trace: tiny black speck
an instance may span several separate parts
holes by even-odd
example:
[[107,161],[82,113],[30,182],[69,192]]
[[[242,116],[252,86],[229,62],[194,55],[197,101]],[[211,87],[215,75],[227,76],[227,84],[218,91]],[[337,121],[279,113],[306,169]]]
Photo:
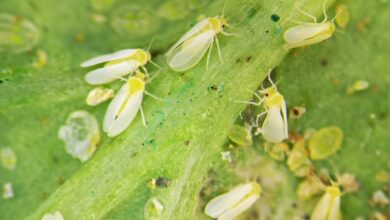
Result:
[[280,18],[277,14],[272,14],[271,16],[271,20],[275,22],[277,22],[281,19]]
[[171,183],[171,182],[168,178],[162,177],[158,177],[156,180],[156,185],[162,187],[168,187]]

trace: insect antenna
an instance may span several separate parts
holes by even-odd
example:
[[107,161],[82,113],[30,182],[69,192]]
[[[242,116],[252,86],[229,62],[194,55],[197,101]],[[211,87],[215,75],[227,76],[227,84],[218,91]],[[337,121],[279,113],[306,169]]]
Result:
[[323,7],[324,20],[321,22],[323,23],[327,21],[328,19],[328,17],[326,11],[327,0],[324,0]]
[[296,9],[301,13],[313,19],[314,23],[317,23],[317,18],[311,14],[297,7]]
[[153,37],[148,46],[146,50],[149,51],[150,50],[152,45],[154,42],[156,37]]
[[151,60],[149,60],[150,63],[161,70],[164,68],[162,67],[153,61]]

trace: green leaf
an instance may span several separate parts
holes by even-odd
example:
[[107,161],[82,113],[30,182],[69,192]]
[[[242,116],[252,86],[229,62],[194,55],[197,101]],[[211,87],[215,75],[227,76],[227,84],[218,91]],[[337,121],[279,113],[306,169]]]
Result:
[[[58,130],[70,113],[76,110],[89,110],[101,120],[108,103],[92,108],[85,105],[85,97],[92,88],[82,80],[86,71],[78,67],[84,59],[124,48],[146,47],[155,36],[151,51],[159,64],[165,66],[162,54],[194,23],[199,15],[214,16],[221,13],[225,1],[188,1],[188,15],[180,19],[173,11],[174,20],[160,18],[157,12],[166,1],[115,1],[111,7],[101,11],[95,11],[88,1],[71,0],[60,2],[41,0],[26,1],[1,1],[0,6],[3,11],[31,20],[40,30],[41,38],[34,50],[18,54],[0,53],[0,147],[12,147],[17,155],[16,169],[12,171],[0,168],[0,183],[13,182],[15,197],[9,200],[0,200],[0,219],[40,219],[44,213],[58,210],[68,219],[143,219],[145,204],[152,198],[158,198],[164,207],[161,219],[192,219],[199,204],[199,192],[204,184],[208,169],[220,159],[221,147],[232,124],[245,106],[234,101],[251,99],[252,94],[248,90],[255,91],[265,77],[269,69],[279,65],[286,53],[283,49],[282,30],[292,25],[286,18],[301,20],[305,18],[296,11],[295,6],[319,16],[322,10],[321,1],[269,1],[251,0],[227,2],[225,13],[237,37],[219,37],[225,63],[220,64],[214,49],[208,71],[205,70],[205,60],[188,72],[176,73],[165,69],[147,87],[148,91],[169,101],[163,102],[146,96],[143,105],[148,125],[145,129],[139,116],[124,133],[113,139],[104,137],[95,155],[84,165],[66,153],[64,145],[58,138]],[[331,159],[338,169],[356,174],[365,187],[355,195],[346,195],[341,208],[346,216],[356,217],[358,208],[364,206],[361,213],[367,216],[372,210],[367,204],[371,192],[381,186],[373,177],[379,170],[386,168],[388,113],[390,96],[388,89],[389,78],[385,73],[388,68],[386,57],[389,36],[384,28],[388,19],[384,2],[354,2],[351,6],[353,17],[345,34],[336,33],[335,38],[306,49],[297,49],[298,57],[290,55],[277,69],[277,74],[283,77],[279,87],[289,106],[306,105],[307,113],[291,124],[290,131],[301,131],[307,128],[319,128],[334,124],[343,130],[345,137],[340,151]],[[149,19],[144,12],[156,23],[141,30],[133,29],[139,24],[125,23],[121,30],[109,23],[120,16],[129,15],[136,6],[142,19]],[[293,201],[293,188],[295,181],[282,166],[283,176],[287,179],[283,195],[272,201]],[[370,89],[351,95],[346,95],[345,88],[361,78],[370,81]],[[33,65],[38,48],[48,53],[47,65],[37,70]],[[172,182],[169,186],[150,190],[148,183],[159,176]],[[354,28],[366,15],[373,19],[367,26],[367,33],[361,33]],[[104,23],[97,23],[91,17],[101,15],[108,20]],[[270,18],[274,13],[281,17],[280,26]],[[209,90],[210,86],[224,84],[223,90]],[[219,184],[221,192],[232,183]],[[329,167],[329,163],[321,162],[315,165]],[[322,66],[321,61],[326,59],[328,66]],[[332,84],[332,79],[338,80],[339,84]],[[112,88],[121,86],[117,81]]]

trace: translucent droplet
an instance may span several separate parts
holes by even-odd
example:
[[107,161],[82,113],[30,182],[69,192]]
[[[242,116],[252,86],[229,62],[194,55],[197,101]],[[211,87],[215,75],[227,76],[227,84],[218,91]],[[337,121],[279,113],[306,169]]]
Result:
[[350,14],[348,6],[345,4],[341,4],[336,7],[335,10],[337,16],[335,18],[337,25],[341,27],[341,28],[345,28],[348,24],[350,19]]
[[367,81],[363,80],[357,80],[359,81],[355,81],[352,85],[348,87],[346,92],[348,93],[346,94],[353,94],[353,93],[365,90],[369,87],[369,83]]
[[277,160],[284,160],[285,156],[285,154],[289,149],[288,145],[287,144],[283,142],[279,143],[272,143],[266,142],[264,145],[265,150],[266,150],[272,159]]
[[130,34],[134,36],[144,36],[153,33],[159,26],[159,21],[156,17],[155,14],[152,10],[131,5],[132,6],[122,7],[115,11],[112,19],[111,24],[115,31],[121,34]]
[[145,220],[158,220],[162,219],[162,213],[164,208],[160,201],[158,199],[154,198],[152,198],[146,203],[144,213]]
[[185,18],[189,13],[189,9],[186,1],[176,0],[172,0],[166,2],[161,5],[160,6],[157,11],[159,16],[168,20],[179,20]]
[[45,66],[47,62],[47,55],[46,51],[42,50],[38,50],[37,53],[37,57],[33,64],[34,67],[37,68],[41,68]]
[[10,170],[11,170],[15,169],[17,161],[17,158],[15,153],[11,147],[7,147],[0,149],[0,156],[2,165],[6,168]]
[[287,164],[290,170],[297,176],[305,176],[310,169],[310,161],[308,157],[308,153],[305,147],[305,142],[303,138],[298,140],[297,140],[293,147],[293,148],[288,157]]
[[226,161],[230,163],[232,162],[231,153],[231,151],[224,151],[226,152],[221,152],[221,156],[223,161]]
[[326,158],[332,155],[337,151],[340,149],[343,138],[343,131],[339,128],[334,126],[330,126],[330,127],[323,128],[319,130],[314,133],[309,141],[309,143],[310,157],[314,160],[321,160]]
[[383,207],[387,206],[390,202],[386,195],[383,191],[379,190],[378,190],[373,193],[372,198],[371,200],[374,205],[377,206]]
[[314,196],[323,192],[321,188],[321,185],[315,179],[311,178],[307,178],[301,182],[300,183],[297,188],[296,192],[297,196],[298,199],[303,201],[306,200],[310,199]]
[[292,119],[300,119],[298,118],[302,117],[302,115],[306,113],[306,108],[302,106],[294,106],[290,111],[289,118]]
[[14,197],[13,188],[12,183],[8,182],[4,184],[3,187],[3,198],[5,199],[9,199]]
[[244,127],[236,124],[234,125],[233,125],[228,134],[228,138],[233,142],[241,146],[247,146],[252,145],[252,138],[251,133]]
[[65,143],[66,151],[74,157],[79,159],[83,162],[87,160],[95,153],[96,147],[100,140],[100,135],[98,123],[95,117],[91,114],[85,111],[74,111],[67,119],[66,124],[60,127],[59,134],[59,138]]
[[34,46],[35,46],[39,39],[39,31],[33,23],[21,17],[9,14],[0,14],[0,52],[4,52],[19,53],[29,50]]
[[64,218],[61,213],[62,212],[56,211],[53,213],[46,213],[42,218],[42,220],[64,220]]
[[87,105],[91,106],[95,106],[113,97],[114,97],[114,91],[111,89],[106,88],[102,87],[98,87],[90,91],[86,99],[86,101]]

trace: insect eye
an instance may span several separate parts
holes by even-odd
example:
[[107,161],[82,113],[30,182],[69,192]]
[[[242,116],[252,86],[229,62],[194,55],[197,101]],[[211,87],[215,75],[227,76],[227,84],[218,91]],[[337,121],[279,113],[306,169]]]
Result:
[[225,28],[225,25],[223,23],[222,28]]
[[267,93],[265,93],[265,96],[268,97],[270,95]]

